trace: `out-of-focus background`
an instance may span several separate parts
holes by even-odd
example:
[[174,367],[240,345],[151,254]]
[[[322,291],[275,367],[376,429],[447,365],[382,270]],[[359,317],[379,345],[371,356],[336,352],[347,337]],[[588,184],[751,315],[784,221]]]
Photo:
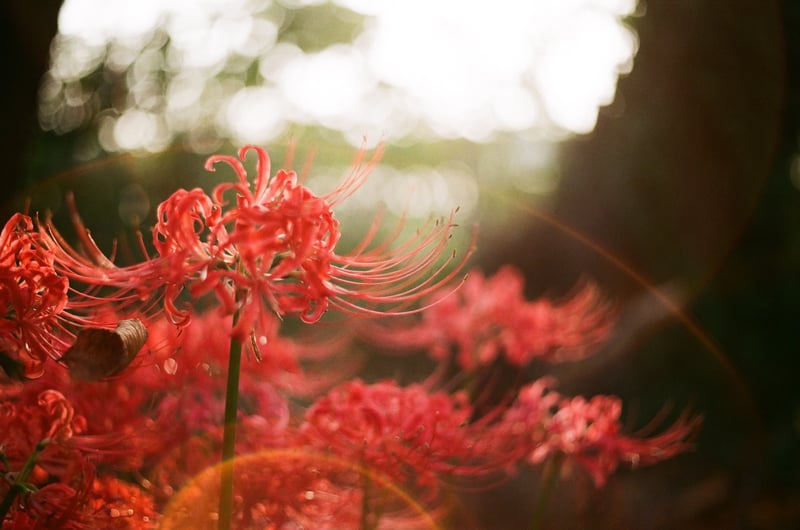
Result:
[[[580,279],[594,279],[623,309],[612,342],[595,359],[558,369],[564,392],[620,394],[633,424],[640,426],[669,400],[677,411],[689,405],[706,416],[695,453],[650,469],[617,475],[604,490],[565,482],[556,489],[548,519],[553,528],[722,528],[787,529],[800,527],[800,21],[800,3],[768,0],[539,0],[535,1],[221,0],[186,1],[36,0],[2,3],[0,36],[5,73],[0,89],[0,152],[4,165],[3,215],[25,208],[64,217],[63,195],[74,190],[83,217],[103,249],[152,223],[156,204],[179,186],[206,186],[224,175],[204,173],[202,163],[210,153],[231,153],[247,142],[267,147],[279,167],[293,142],[296,168],[310,160],[309,186],[322,192],[334,185],[358,149],[385,142],[386,154],[372,179],[337,213],[356,236],[379,203],[391,215],[409,214],[410,226],[458,207],[461,226],[480,225],[478,250],[471,263],[490,273],[508,262],[524,270],[529,297],[564,294]],[[533,475],[468,499],[478,528],[525,528],[537,477]]]

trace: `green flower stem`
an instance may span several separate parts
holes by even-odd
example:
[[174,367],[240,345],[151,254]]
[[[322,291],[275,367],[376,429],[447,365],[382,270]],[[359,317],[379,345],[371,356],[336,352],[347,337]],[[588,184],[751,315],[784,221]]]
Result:
[[0,503],[0,525],[9,511],[18,493],[27,489],[25,484],[30,474],[33,470],[38,456],[50,442],[50,438],[45,438],[38,443],[26,461],[21,471],[16,475],[15,479],[6,495]]
[[[232,517],[233,503],[233,479],[235,444],[239,391],[239,381],[241,364],[242,346],[239,342],[231,337],[225,400],[224,425],[219,506],[218,517],[218,530],[230,530]],[[238,311],[234,314],[232,326],[235,326],[238,319]]]
[[560,455],[551,459],[546,465],[538,493],[531,523],[531,530],[541,530],[549,500],[555,485],[561,465],[561,459]]

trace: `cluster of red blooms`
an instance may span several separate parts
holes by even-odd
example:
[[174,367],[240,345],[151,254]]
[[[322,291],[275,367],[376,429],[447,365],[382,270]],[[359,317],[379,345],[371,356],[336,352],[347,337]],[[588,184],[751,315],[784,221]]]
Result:
[[[568,398],[552,390],[553,379],[532,381],[491,414],[478,414],[467,391],[446,391],[431,382],[402,386],[392,379],[373,382],[340,377],[352,368],[336,354],[353,346],[339,342],[301,343],[281,335],[281,316],[294,315],[314,323],[327,311],[407,314],[420,301],[420,317],[384,328],[381,335],[390,347],[424,348],[436,360],[453,356],[462,370],[474,373],[501,356],[516,367],[540,360],[554,362],[580,359],[595,350],[612,328],[613,314],[596,287],[586,284],[565,302],[525,301],[520,273],[506,267],[489,279],[476,270],[458,289],[451,284],[469,253],[452,267],[448,244],[453,220],[435,223],[405,241],[377,241],[376,225],[348,255],[336,253],[340,230],[331,208],[355,191],[378,160],[356,163],[340,187],[326,196],[316,196],[289,170],[270,176],[269,159],[261,148],[245,147],[235,157],[210,157],[207,169],[222,161],[234,169],[238,181],[217,186],[210,195],[199,189],[177,191],[159,206],[151,240],[157,254],[138,264],[119,267],[103,254],[74,214],[81,250],[67,243],[48,218],[38,224],[22,213],[11,218],[0,236],[0,299],[7,309],[0,321],[0,434],[0,516],[3,528],[216,528],[226,371],[231,337],[249,346],[250,360],[241,374],[234,478],[237,484],[233,518],[235,528],[325,528],[430,527],[447,514],[441,503],[443,485],[511,476],[517,466],[539,464],[556,455],[582,466],[599,487],[619,465],[649,465],[687,450],[700,422],[697,417],[683,416],[660,434],[647,438],[621,432],[621,400],[610,396]],[[256,152],[256,176],[251,184],[242,161],[250,150]],[[111,368],[93,369],[95,359],[123,355]],[[214,297],[217,306],[196,313],[194,303]],[[135,322],[129,335],[121,322]]]
[[57,316],[63,311],[67,301],[68,279],[56,273],[54,266],[54,256],[40,247],[31,218],[17,213],[6,224],[0,236],[0,303],[5,308],[4,317],[0,322],[0,351],[10,354],[2,364],[6,372],[23,372],[32,378],[41,374],[48,351],[63,351],[65,345],[62,338],[54,331],[58,326]]
[[505,266],[488,280],[480,271],[473,271],[458,291],[452,294],[443,292],[436,295],[420,321],[409,325],[371,330],[381,341],[397,348],[424,348],[434,358],[441,361],[448,360],[455,351],[455,361],[461,370],[474,371],[491,364],[501,357],[511,365],[524,366],[535,360],[553,363],[578,360],[596,351],[611,331],[614,312],[595,285],[587,282],[559,304],[546,299],[527,301],[523,293],[524,283],[521,273],[512,266]]

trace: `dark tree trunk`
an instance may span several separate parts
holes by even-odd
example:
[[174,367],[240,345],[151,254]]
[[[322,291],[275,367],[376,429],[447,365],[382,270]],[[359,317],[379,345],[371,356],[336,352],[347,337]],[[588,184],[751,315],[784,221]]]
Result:
[[37,104],[39,84],[49,65],[50,44],[57,31],[57,19],[62,0],[29,0],[25,1],[5,0],[0,5],[0,54],[2,58],[4,71],[0,84],[0,159],[2,163],[2,192],[0,196],[0,208],[4,222],[13,211],[13,199],[28,184],[26,176],[26,159],[31,141],[37,129]]

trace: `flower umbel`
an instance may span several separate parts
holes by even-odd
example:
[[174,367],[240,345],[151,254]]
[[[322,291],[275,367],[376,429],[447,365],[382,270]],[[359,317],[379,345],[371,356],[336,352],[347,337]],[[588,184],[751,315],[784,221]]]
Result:
[[[178,190],[159,205],[151,238],[158,255],[132,266],[118,267],[98,249],[75,212],[73,219],[85,253],[81,254],[67,243],[48,219],[39,230],[46,248],[54,254],[58,272],[87,285],[87,289],[76,293],[70,308],[89,312],[110,304],[123,319],[135,309],[152,318],[163,308],[176,324],[184,324],[191,316],[191,309],[180,307],[179,297],[185,289],[194,300],[212,292],[226,314],[238,313],[237,323],[232,336],[244,343],[261,311],[298,315],[306,322],[316,322],[330,306],[352,313],[389,313],[399,311],[435,290],[456,276],[471,252],[467,252],[454,267],[449,267],[456,253],[447,254],[455,211],[446,221],[436,221],[410,238],[395,245],[397,234],[382,242],[375,242],[380,217],[353,251],[343,255],[335,250],[341,233],[332,208],[349,196],[363,183],[380,158],[380,149],[365,163],[361,150],[346,177],[334,191],[319,197],[301,183],[296,172],[282,169],[270,177],[270,158],[261,147],[244,146],[236,157],[219,155],[208,158],[206,168],[213,171],[220,162],[232,167],[238,180],[216,186],[209,195],[199,188]],[[251,151],[256,153],[255,179],[249,180],[243,161]],[[102,300],[94,295],[103,288]]]
[[524,279],[520,271],[511,266],[504,266],[493,276],[487,277],[479,270],[471,271],[463,286],[452,296],[444,297],[446,290],[432,296],[436,302],[423,311],[421,321],[405,326],[395,323],[376,332],[382,343],[389,342],[400,348],[419,347],[427,349],[433,358],[444,361],[454,352],[457,365],[465,371],[475,371],[490,365],[500,357],[512,366],[524,366],[534,360],[554,363],[579,360],[597,351],[612,330],[616,312],[594,283],[585,282],[577,286],[569,296],[556,302],[543,298],[528,302],[523,295]]
[[310,407],[300,428],[309,445],[330,451],[339,457],[362,464],[402,484],[406,483],[434,494],[442,477],[483,476],[497,472],[507,462],[497,463],[504,459],[486,448],[495,447],[481,442],[483,425],[470,423],[472,410],[464,393],[451,395],[441,391],[431,392],[421,385],[402,387],[390,380],[367,385],[359,380],[354,380],[333,389]]
[[53,264],[53,255],[39,245],[38,235],[33,230],[33,222],[27,215],[16,214],[8,221],[0,234],[0,307],[4,307],[4,314],[0,316],[0,359],[6,375],[33,377],[41,375],[44,361],[57,350],[64,347],[56,331],[59,327],[58,317],[67,304],[68,279],[58,275]]
[[512,446],[527,447],[527,461],[536,466],[552,456],[563,455],[585,469],[598,487],[603,486],[611,474],[622,464],[634,467],[651,465],[673,457],[689,450],[702,422],[702,417],[684,412],[674,423],[659,434],[648,437],[623,433],[621,421],[622,402],[617,396],[597,395],[587,399],[581,396],[565,397],[549,389],[556,381],[551,378],[543,378],[524,387],[519,393],[517,401],[506,411],[497,429],[500,437],[510,436]]

